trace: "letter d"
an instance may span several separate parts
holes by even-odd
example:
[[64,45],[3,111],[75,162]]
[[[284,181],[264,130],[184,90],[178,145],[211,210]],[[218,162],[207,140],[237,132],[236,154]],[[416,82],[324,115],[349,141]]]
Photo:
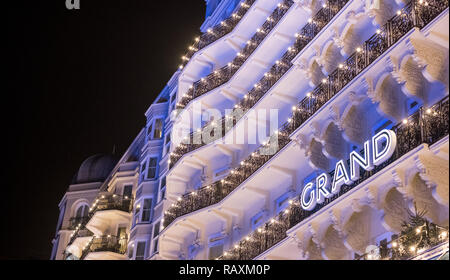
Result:
[[[376,134],[372,139],[373,162],[373,164],[378,166],[384,162],[391,157],[394,152],[397,143],[396,134],[390,130],[385,129]],[[384,142],[384,147],[383,145]]]

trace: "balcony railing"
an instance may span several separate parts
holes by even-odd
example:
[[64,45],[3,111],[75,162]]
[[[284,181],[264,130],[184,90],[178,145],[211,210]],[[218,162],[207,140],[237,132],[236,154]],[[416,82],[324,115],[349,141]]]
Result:
[[381,241],[376,251],[364,254],[354,259],[357,260],[407,260],[412,259],[422,254],[427,250],[438,246],[442,244],[448,243],[448,227],[442,227],[429,222],[425,219],[420,219],[423,220],[423,224],[417,227],[411,227],[407,230],[403,231],[401,235],[393,235],[391,241],[387,242],[387,240]]
[[[339,193],[329,198],[326,198],[324,202],[318,205],[311,211],[307,211],[302,209],[299,203],[299,198],[292,200],[289,208],[279,214],[277,218],[266,223],[249,236],[239,242],[235,248],[225,253],[220,259],[235,260],[253,259],[273,246],[285,238],[288,230],[343,195],[383,169],[384,168],[420,145],[425,143],[431,145],[435,143],[444,137],[449,134],[449,101],[448,96],[432,107],[427,109],[422,108],[412,115],[405,121],[396,125],[391,129],[397,134],[397,145],[393,156],[383,164],[375,167],[372,171],[366,171],[360,168],[360,178],[351,185],[343,185]],[[334,171],[331,171],[329,176],[333,177]]]
[[[349,0],[328,0],[325,7],[321,8],[308,24],[306,24],[296,36],[297,38],[294,46],[289,48],[283,55],[281,59],[274,64],[255,86],[235,107],[245,112],[253,107],[276,83],[292,66],[292,59],[311,42],[314,38],[346,4]],[[244,50],[240,57],[236,57],[237,61],[211,74],[203,81],[198,81],[182,100],[182,107],[195,98],[208,91],[227,82],[231,77],[245,61],[246,58],[255,50],[258,45],[251,43]],[[232,126],[226,126],[226,116],[220,120],[207,123],[204,127],[204,129],[217,123],[223,128],[222,133],[218,135],[213,135],[209,142],[203,141],[199,144],[195,144],[194,139],[201,139],[202,132],[194,132],[190,134],[188,143],[183,143],[178,146],[170,156],[170,168],[172,168],[180,158],[184,155],[224,136],[228,131],[234,127],[239,119],[234,117]],[[278,17],[282,18],[281,13]],[[254,36],[262,36],[257,34]],[[261,41],[265,37],[261,37]],[[243,63],[238,64],[239,61]]]
[[87,216],[83,217],[74,217],[70,218],[69,223],[69,229],[72,230],[77,229],[75,228],[83,226],[89,221],[89,217]]
[[284,0],[282,4],[280,4],[268,18],[261,28],[260,27],[248,42],[244,49],[240,52],[237,55],[233,60],[225,66],[217,70],[205,77],[195,82],[186,94],[182,98],[177,107],[179,109],[184,108],[189,102],[198,97],[224,84],[230,80],[239,69],[247,60],[256,49],[287,12],[294,2],[291,0]]
[[125,196],[125,197],[119,195],[108,193],[104,193],[106,194],[101,194],[96,200],[90,209],[89,213],[92,217],[94,213],[98,211],[111,210],[118,210],[126,212],[131,212],[133,206],[132,202],[132,198],[130,197]]
[[67,247],[71,245],[75,240],[77,238],[88,237],[93,236],[93,233],[84,226],[81,227],[76,229],[75,230],[72,234],[71,233],[70,239],[67,245]]
[[[402,37],[398,31],[393,32],[394,26],[410,26],[410,29],[400,28],[405,36],[413,26],[423,27],[448,7],[448,2],[444,0],[435,0],[424,2],[419,0],[412,2],[386,23],[383,29],[388,31],[379,31],[365,42],[364,51],[359,49],[334,71],[325,82],[320,85],[296,106],[291,118],[284,124],[276,135],[278,141],[275,153],[268,155],[260,152],[270,146],[270,142],[255,152],[247,159],[241,162],[241,166],[234,170],[224,179],[179,198],[165,213],[164,222],[164,228],[179,217],[220,202],[243,182],[258,170],[284,147],[290,142],[289,135],[297,129],[311,117],[346,85],[385,51]],[[409,16],[408,13],[427,15],[421,16],[421,20],[417,20],[417,16]],[[400,23],[407,19],[411,20],[411,24]]]
[[119,254],[125,254],[127,249],[127,238],[120,238],[116,236],[107,235],[107,236],[98,237],[94,237],[86,246],[83,251],[80,259],[84,259],[89,253],[94,252],[111,252]]
[[257,0],[243,0],[237,7],[230,17],[226,19],[219,24],[209,29],[204,33],[200,36],[196,38],[194,43],[190,46],[188,51],[182,58],[183,62],[180,66],[182,68],[187,64],[189,60],[198,50],[202,49],[207,46],[221,38],[229,33],[235,28],[242,18],[256,1]]
[[85,226],[91,218],[88,216],[86,217],[72,217],[70,220],[70,224],[69,229],[73,231],[71,235],[70,234],[70,239],[67,245],[68,246],[72,244],[75,239],[79,237],[83,237],[92,236],[93,234],[92,232],[88,230]]

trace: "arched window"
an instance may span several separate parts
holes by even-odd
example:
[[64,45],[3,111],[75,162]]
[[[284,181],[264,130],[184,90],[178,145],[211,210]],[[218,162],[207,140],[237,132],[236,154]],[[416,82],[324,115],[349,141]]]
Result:
[[78,218],[87,217],[89,212],[89,208],[88,205],[84,204],[80,206],[79,206],[76,211],[76,215],[74,215]]

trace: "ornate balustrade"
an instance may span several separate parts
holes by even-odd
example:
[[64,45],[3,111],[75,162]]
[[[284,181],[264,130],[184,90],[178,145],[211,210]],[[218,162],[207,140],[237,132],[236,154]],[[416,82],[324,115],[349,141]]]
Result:
[[[235,107],[243,112],[245,112],[253,107],[275,84],[292,66],[292,59],[305,48],[308,44],[345,5],[349,0],[328,0],[324,8],[320,9],[308,24],[306,24],[296,36],[297,38],[293,46],[288,49],[283,55],[281,59],[274,64],[255,86]],[[235,125],[242,115],[237,113],[237,117],[233,117],[233,122],[231,126],[226,125],[227,116],[220,120],[207,123],[200,132],[194,132],[189,135],[187,143],[182,143],[171,153],[169,168],[172,168],[179,159],[184,155],[222,137]],[[231,70],[226,70],[227,74],[219,72],[211,74],[208,80],[196,82],[206,84],[210,80],[215,80],[209,83],[217,86],[226,82],[222,77],[231,77],[238,69],[234,63],[221,69],[235,69],[233,74]],[[203,141],[193,141],[196,139],[202,139],[202,131],[218,124],[222,126],[221,133],[214,135],[207,141],[204,138]],[[201,95],[195,95],[195,84],[184,99],[186,101],[185,105],[194,98]],[[247,46],[252,53],[256,46],[252,43]],[[251,53],[246,56],[242,54],[243,57],[248,57]]]
[[247,43],[243,50],[236,55],[232,62],[221,68],[216,70],[207,76],[195,82],[177,105],[177,109],[182,109],[192,100],[228,82],[257,48],[270,32],[278,23],[287,12],[294,2],[291,0],[284,0],[282,4],[279,4],[277,8],[273,12]]
[[237,7],[230,17],[226,19],[219,24],[209,29],[204,33],[200,36],[196,38],[193,44],[189,47],[188,51],[182,58],[183,62],[180,66],[181,69],[188,63],[190,59],[198,50],[202,49],[226,35],[228,34],[235,28],[242,18],[256,1],[257,0],[243,0]]
[[[447,97],[432,107],[426,110],[422,108],[412,115],[406,120],[396,125],[391,129],[397,134],[397,145],[393,156],[383,164],[375,167],[372,171],[366,171],[360,168],[360,179],[350,185],[343,185],[339,193],[329,198],[326,198],[323,203],[319,204],[311,211],[302,210],[298,198],[291,200],[289,208],[279,214],[276,218],[264,224],[257,230],[242,240],[231,250],[225,253],[219,259],[232,260],[236,260],[253,259],[273,246],[285,238],[288,230],[352,189],[380,171],[388,165],[415,148],[424,143],[431,145],[445,136],[449,134],[449,99]],[[335,171],[331,171],[330,176],[332,177]]]
[[111,210],[118,210],[126,212],[131,212],[133,206],[132,203],[132,198],[130,197],[123,197],[119,195],[110,193],[104,193],[106,194],[101,194],[95,201],[91,208],[90,207],[89,215],[92,217],[94,213],[98,211]]
[[76,228],[84,225],[89,221],[89,217],[87,216],[83,217],[74,217],[70,218],[69,222],[69,226],[68,229],[72,230],[76,229]]
[[89,253],[94,252],[111,252],[119,254],[125,254],[127,249],[127,238],[120,238],[116,236],[106,235],[108,236],[93,237],[89,243],[84,248],[80,259],[84,259]]
[[[94,234],[85,227],[85,226],[97,211],[112,210],[118,210],[126,212],[131,212],[133,207],[132,198],[128,197],[122,197],[122,196],[110,193],[104,193],[99,195],[90,208],[88,217],[77,218],[71,218],[71,225],[72,223],[72,219],[74,224],[73,233],[71,234],[69,242],[67,246],[73,243],[74,240],[79,237],[84,237],[91,236]],[[84,221],[76,223],[76,221],[81,221],[81,219]]]
[[87,229],[86,229],[85,225],[87,224],[90,219],[89,215],[86,217],[74,217],[70,219],[70,225],[69,229],[73,230],[72,234],[70,235],[70,239],[67,246],[71,245],[75,239],[79,237],[83,237],[92,236],[93,234],[92,232]]
[[[375,252],[367,253],[355,258],[355,260],[406,260],[413,259],[427,250],[445,243],[448,243],[448,229],[429,222],[425,219],[418,217],[414,217],[423,224],[414,228],[414,224],[402,232],[401,236],[395,235],[392,236],[391,241],[382,241]],[[409,225],[405,220],[405,226]]]
[[[328,101],[334,96],[347,84],[386,50],[401,38],[400,33],[396,32],[379,31],[365,42],[364,48],[359,49],[342,64],[321,84],[298,104],[293,111],[292,117],[281,127],[276,136],[277,141],[275,151],[269,156],[266,152],[262,152],[273,146],[270,142],[263,146],[246,160],[242,161],[240,166],[224,179],[179,198],[165,213],[164,220],[164,228],[177,218],[208,206],[218,203],[260,168],[285,146],[290,142],[289,135],[304,123]],[[413,24],[406,25],[412,28],[416,26],[423,27],[448,7],[448,1],[435,0],[426,5],[420,0],[408,5],[397,15],[387,22],[382,30],[389,30],[394,29],[398,22],[407,19],[413,20]],[[412,16],[407,16],[408,12],[431,15],[426,17],[427,21],[420,20],[416,22]],[[404,36],[409,30],[402,28]],[[415,147],[419,145],[408,141]],[[447,124],[448,129],[448,120],[444,119]],[[427,133],[432,134],[433,129]]]

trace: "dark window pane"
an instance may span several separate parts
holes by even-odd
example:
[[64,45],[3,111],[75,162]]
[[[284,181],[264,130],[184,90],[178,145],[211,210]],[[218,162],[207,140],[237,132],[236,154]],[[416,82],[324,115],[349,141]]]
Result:
[[145,256],[145,247],[146,243],[144,242],[138,242],[136,251],[136,255],[135,259],[138,260],[143,260]]
[[163,124],[162,119],[156,119],[155,122],[155,127],[153,137],[155,139],[160,139],[162,136],[162,126]]
[[160,228],[160,222],[157,222],[154,227],[153,237],[154,239],[157,235],[158,236]]

